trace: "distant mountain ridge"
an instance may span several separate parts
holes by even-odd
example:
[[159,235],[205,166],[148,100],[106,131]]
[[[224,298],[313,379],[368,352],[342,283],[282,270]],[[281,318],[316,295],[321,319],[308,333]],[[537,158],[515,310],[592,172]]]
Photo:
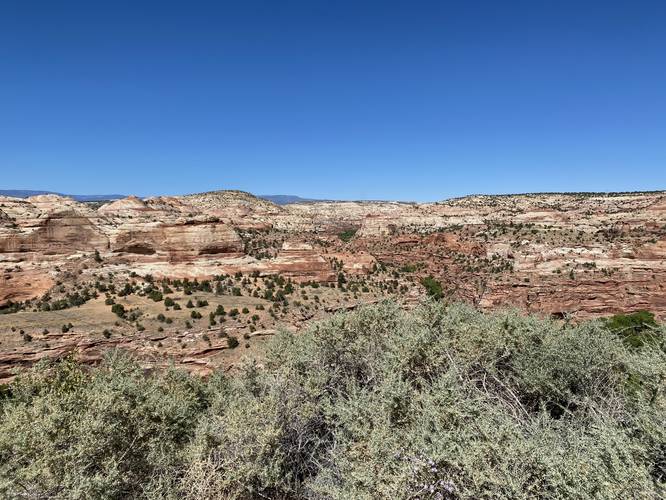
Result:
[[[44,190],[14,189],[0,189],[0,196],[6,196],[20,198],[27,198],[32,196],[45,195],[51,195],[66,196],[80,202],[91,202],[112,201],[122,199],[127,197],[127,195],[115,194],[87,195],[67,194],[51,191]],[[284,205],[294,203],[306,203],[322,201],[330,201],[326,200],[311,199],[293,195],[252,195],[258,198],[266,200],[279,205]]]
[[33,196],[51,194],[61,196],[66,196],[80,202],[95,202],[120,199],[125,198],[125,195],[114,194],[90,195],[74,195],[42,190],[0,190],[0,196],[7,196],[19,198],[27,198]]
[[299,196],[293,195],[257,195],[257,197],[270,201],[278,205],[284,205],[298,203],[307,203],[327,201],[331,201],[333,200],[311,199],[307,198],[303,198]]
[[[305,198],[295,195],[272,194],[258,195],[248,192],[229,189],[181,195],[185,197],[208,195],[218,193],[243,193],[256,199],[264,200],[280,206],[292,204],[300,204],[342,202],[346,201],[359,203],[370,202],[388,202],[408,204],[417,203],[412,201],[382,200],[345,200]],[[577,196],[581,197],[596,196],[614,197],[630,195],[666,193],[665,189],[645,191],[597,192],[546,192],[524,193],[490,194],[470,194],[440,200],[434,203],[453,202],[459,200],[479,197],[496,198],[508,198],[516,196],[531,196],[554,195]],[[20,198],[26,198],[39,195],[55,195],[69,197],[80,202],[103,202],[119,200],[127,197],[127,195],[115,194],[83,195],[75,195],[43,190],[0,189],[0,196],[6,196]],[[141,199],[147,198],[141,195]]]

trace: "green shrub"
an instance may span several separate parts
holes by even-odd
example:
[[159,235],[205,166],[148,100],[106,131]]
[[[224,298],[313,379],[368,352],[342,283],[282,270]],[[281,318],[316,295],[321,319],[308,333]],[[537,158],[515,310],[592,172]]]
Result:
[[605,320],[605,325],[612,331],[619,335],[627,345],[637,348],[641,347],[647,343],[654,345],[658,345],[663,344],[664,339],[659,330],[653,314],[647,311],[639,311],[631,314],[617,314]]
[[338,234],[338,237],[344,242],[348,242],[354,237],[357,232],[357,229],[348,229]]
[[124,317],[126,313],[124,306],[121,304],[116,303],[112,305],[111,311],[118,316],[122,318],[124,318]]
[[441,283],[433,278],[432,276],[428,276],[421,279],[421,283],[426,290],[427,295],[431,297],[436,300],[443,298],[443,292]]

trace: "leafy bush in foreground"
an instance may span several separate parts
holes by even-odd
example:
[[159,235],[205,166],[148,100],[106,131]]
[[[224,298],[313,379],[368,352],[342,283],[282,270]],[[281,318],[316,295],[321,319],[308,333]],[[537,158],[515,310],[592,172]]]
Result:
[[11,385],[0,409],[0,497],[133,498],[422,498],[647,498],[663,495],[666,478],[666,354],[651,344],[629,347],[600,321],[570,327],[509,312],[486,315],[467,307],[431,303],[407,313],[388,303],[333,317],[299,336],[283,333],[272,343],[263,370],[250,364],[235,378],[212,377],[206,382],[171,370],[147,376],[125,356],[113,355],[100,367],[87,372],[68,362],[32,370]]
[[69,360],[61,363],[53,369],[43,365],[25,375],[10,386],[10,396],[2,402],[0,433],[0,498],[122,498],[142,496],[147,485],[154,493],[174,491],[174,485],[169,484],[169,477],[182,462],[179,458],[185,445],[192,437],[197,416],[203,411],[207,398],[204,392],[207,388],[200,380],[172,370],[155,377],[145,377],[143,371],[127,357],[116,353],[110,355],[102,366],[89,372]]

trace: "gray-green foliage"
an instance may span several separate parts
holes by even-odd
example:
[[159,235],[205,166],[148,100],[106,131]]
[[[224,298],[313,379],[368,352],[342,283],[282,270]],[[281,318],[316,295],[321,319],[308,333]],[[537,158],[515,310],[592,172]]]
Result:
[[151,495],[162,496],[174,490],[171,480],[182,465],[181,457],[183,448],[193,435],[197,415],[201,413],[206,400],[204,385],[196,378],[171,370],[155,377],[145,377],[141,368],[124,355],[112,354],[100,368],[87,372],[71,361],[62,362],[54,369],[44,364],[18,379],[10,388],[10,397],[2,402],[0,433],[0,498],[127,498]]
[[127,358],[115,356],[100,368],[86,372],[69,363],[54,368],[45,366],[17,380],[3,402],[0,429],[0,496],[106,498],[156,497],[205,498],[440,498],[650,498],[663,495],[666,476],[666,354],[653,344],[633,348],[598,321],[571,327],[510,312],[483,314],[468,307],[430,303],[408,313],[389,303],[330,318],[301,335],[282,334],[272,343],[263,369],[250,364],[237,376],[203,381],[171,371],[146,377]]

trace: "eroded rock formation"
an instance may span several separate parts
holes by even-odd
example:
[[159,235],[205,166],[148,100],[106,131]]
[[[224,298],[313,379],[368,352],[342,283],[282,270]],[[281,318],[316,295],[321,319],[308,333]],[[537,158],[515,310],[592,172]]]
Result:
[[[666,194],[559,195],[475,196],[427,204],[384,202],[323,202],[278,206],[243,192],[228,191],[143,199],[128,197],[96,208],[67,198],[51,195],[23,199],[0,197],[0,265],[4,269],[0,286],[0,303],[41,296],[57,278],[56,268],[64,268],[78,259],[89,259],[97,251],[109,269],[152,273],[164,277],[206,278],[226,273],[282,274],[296,281],[335,282],[338,272],[368,274],[381,262],[420,276],[433,275],[453,298],[472,301],[482,307],[515,306],[528,310],[585,317],[646,308],[663,317],[666,313]],[[345,243],[337,235],[348,230],[354,237]]]

